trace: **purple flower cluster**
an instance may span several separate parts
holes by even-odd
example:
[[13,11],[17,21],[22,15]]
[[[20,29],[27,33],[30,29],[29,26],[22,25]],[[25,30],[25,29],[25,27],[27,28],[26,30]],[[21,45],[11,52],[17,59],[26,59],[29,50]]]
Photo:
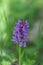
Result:
[[13,36],[14,34],[12,41],[13,39],[14,43],[19,44],[20,47],[24,46],[25,47],[26,47],[26,43],[28,40],[28,30],[29,26],[28,25],[28,21],[27,20],[23,21],[25,20],[18,20],[18,21],[15,28],[14,29]]

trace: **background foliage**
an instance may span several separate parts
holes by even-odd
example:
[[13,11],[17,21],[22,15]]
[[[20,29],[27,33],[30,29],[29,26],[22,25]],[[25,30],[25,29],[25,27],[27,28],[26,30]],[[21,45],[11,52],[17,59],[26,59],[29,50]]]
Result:
[[16,49],[18,48],[17,45],[14,44],[11,39],[12,39],[12,34],[13,36],[12,32],[13,34],[14,27],[18,19],[27,19],[29,22],[29,27],[30,25],[29,30],[29,39],[27,43],[27,47],[25,48],[26,49],[22,48],[22,52],[24,49],[24,54],[22,60],[22,65],[43,65],[43,0],[0,0],[0,65],[10,65],[17,60],[18,60],[18,55],[19,51]]

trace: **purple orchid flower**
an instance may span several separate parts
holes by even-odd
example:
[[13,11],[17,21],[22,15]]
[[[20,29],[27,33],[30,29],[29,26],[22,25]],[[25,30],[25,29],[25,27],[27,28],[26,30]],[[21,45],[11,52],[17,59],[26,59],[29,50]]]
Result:
[[20,47],[24,46],[25,47],[26,47],[26,43],[28,40],[28,28],[29,30],[28,21],[26,20],[18,20],[18,21],[15,28],[14,29],[13,35],[13,39],[12,39],[14,43],[19,44]]

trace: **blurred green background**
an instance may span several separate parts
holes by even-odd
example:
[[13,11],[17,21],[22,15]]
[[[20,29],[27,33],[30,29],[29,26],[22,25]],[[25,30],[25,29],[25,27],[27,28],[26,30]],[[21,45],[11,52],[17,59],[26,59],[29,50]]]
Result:
[[[25,50],[22,60],[22,65],[43,65],[43,0],[0,0],[0,65],[12,65],[10,64],[15,65],[13,64],[17,59],[18,61],[18,55],[19,51],[16,49],[18,48],[17,45],[14,44],[11,39],[12,39],[14,27],[18,19],[27,19],[29,23],[29,39],[27,43],[27,48],[26,46]],[[24,50],[22,47],[22,52]]]

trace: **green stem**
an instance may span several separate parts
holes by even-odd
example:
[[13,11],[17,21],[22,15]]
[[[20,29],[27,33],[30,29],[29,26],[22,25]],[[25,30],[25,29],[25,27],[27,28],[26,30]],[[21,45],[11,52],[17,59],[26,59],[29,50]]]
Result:
[[21,65],[21,47],[19,45],[19,65]]

